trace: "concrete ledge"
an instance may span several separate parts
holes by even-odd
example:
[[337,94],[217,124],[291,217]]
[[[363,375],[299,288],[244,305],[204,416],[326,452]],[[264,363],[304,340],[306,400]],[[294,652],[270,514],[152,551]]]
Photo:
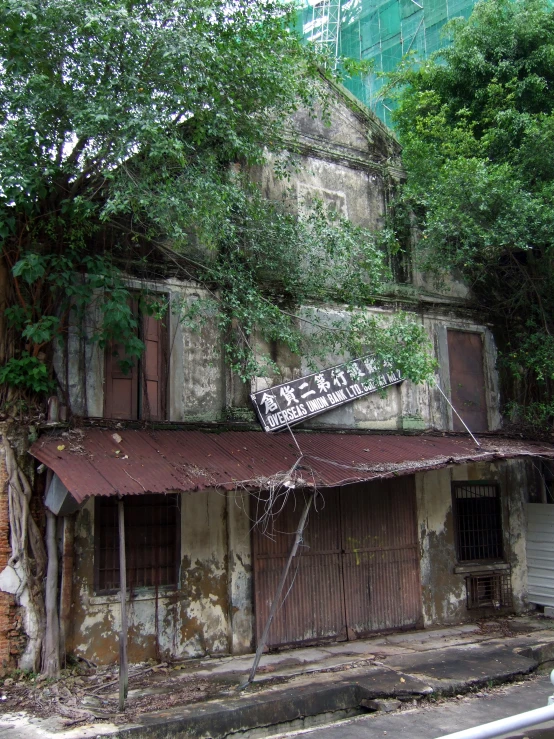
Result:
[[540,665],[544,663],[554,661],[554,641],[537,644],[529,647],[527,647],[518,649],[517,652],[521,655],[529,659],[534,660]]
[[[424,654],[405,655],[398,659],[394,669],[387,667],[361,668],[339,678],[335,675],[319,676],[317,682],[305,678],[304,683],[284,688],[268,688],[254,695],[243,694],[225,699],[145,716],[138,725],[123,727],[114,735],[120,739],[168,739],[172,737],[187,737],[191,739],[223,739],[228,736],[266,727],[279,727],[299,720],[324,714],[332,721],[332,714],[344,716],[345,712],[362,711],[369,701],[382,698],[416,699],[432,694],[451,694],[466,691],[478,686],[510,680],[533,671],[538,665],[537,661],[521,655],[506,647],[476,649],[462,648],[439,650],[432,655]],[[400,660],[406,664],[398,671]]]
[[[88,739],[104,737],[114,739],[259,739],[272,734],[309,728],[357,715],[375,707],[374,701],[392,700],[411,701],[435,695],[454,695],[513,680],[534,671],[538,665],[554,659],[554,630],[548,621],[524,618],[510,620],[510,629],[501,621],[501,628],[482,630],[471,624],[425,631],[380,635],[367,640],[299,649],[264,656],[266,670],[247,691],[240,693],[230,691],[216,699],[177,706],[168,700],[166,709],[134,714],[133,699],[129,700],[128,723],[115,725],[103,711],[104,720],[69,729],[60,717],[39,718],[23,712],[2,715],[0,734],[5,727],[13,739]],[[222,686],[238,683],[251,663],[251,656],[197,661],[147,689],[131,691],[135,697],[164,693],[171,695],[181,678],[215,679]]]

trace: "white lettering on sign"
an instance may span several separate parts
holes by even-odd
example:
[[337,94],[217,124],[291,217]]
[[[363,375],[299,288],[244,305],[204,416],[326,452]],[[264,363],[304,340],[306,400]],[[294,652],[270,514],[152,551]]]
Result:
[[368,356],[340,365],[252,394],[251,399],[265,431],[276,431],[295,424],[339,405],[346,403],[390,385],[402,382],[402,373],[394,369],[390,363],[377,361],[376,357]]

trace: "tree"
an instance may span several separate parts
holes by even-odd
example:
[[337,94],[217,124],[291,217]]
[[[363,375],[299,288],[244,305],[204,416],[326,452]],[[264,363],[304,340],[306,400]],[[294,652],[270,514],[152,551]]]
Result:
[[[181,274],[198,280],[211,290],[211,300],[184,311],[183,320],[199,323],[206,315],[218,322],[225,337],[228,362],[246,379],[261,370],[251,343],[256,330],[270,341],[285,341],[293,351],[305,350],[295,311],[304,298],[332,297],[353,306],[365,305],[387,280],[385,261],[376,237],[319,211],[303,219],[292,215],[276,204],[266,204],[248,177],[247,168],[285,150],[284,123],[299,106],[325,105],[318,54],[304,45],[287,29],[294,9],[282,0],[198,0],[110,0],[1,0],[0,5],[0,47],[2,74],[0,85],[0,229],[3,263],[0,273],[0,302],[6,307],[0,328],[0,382],[5,385],[0,404],[13,409],[33,395],[50,393],[57,387],[50,360],[54,340],[63,338],[71,312],[81,316],[95,295],[104,318],[94,338],[105,346],[112,338],[123,344],[131,361],[142,351],[121,270],[144,274],[153,261],[169,263]],[[396,354],[405,372],[420,381],[431,367],[422,352],[422,329],[399,318],[393,339],[374,322],[355,315],[346,325],[321,328],[328,344],[354,350],[371,340],[386,361]],[[148,298],[141,303],[146,311],[164,309]],[[322,352],[324,343],[312,342]]]
[[549,3],[537,0],[486,0],[477,4],[469,20],[457,19],[446,29],[452,43],[418,66],[409,58],[393,76],[390,84],[397,89],[398,109],[395,117],[409,179],[399,200],[416,213],[421,231],[418,253],[423,265],[438,274],[437,264],[445,271],[458,269],[469,283],[479,304],[496,324],[505,394],[512,419],[537,427],[551,426],[554,415],[554,324],[554,11]]
[[[316,206],[308,216],[298,216],[265,199],[248,174],[270,154],[283,173],[291,135],[283,136],[288,119],[300,106],[325,109],[326,100],[319,55],[288,31],[295,7],[281,0],[0,0],[0,414],[32,418],[46,394],[65,391],[64,378],[56,378],[52,357],[56,341],[63,345],[68,328],[82,325],[93,299],[102,318],[92,339],[105,347],[112,341],[125,345],[123,366],[139,357],[144,347],[137,335],[138,320],[131,309],[128,275],[151,278],[172,272],[200,283],[209,297],[182,308],[181,320],[199,328],[204,320],[216,321],[225,340],[226,361],[245,379],[265,370],[254,345],[257,337],[286,344],[294,351],[323,355],[330,349],[357,353],[373,349],[382,363],[393,362],[408,376],[419,381],[432,373],[422,326],[401,316],[385,327],[362,311],[389,278],[379,238]],[[38,670],[43,643],[42,668],[54,674],[58,669],[55,633],[45,634],[45,614],[55,602],[55,561],[49,561],[29,508],[31,486],[14,451],[13,422],[1,427],[9,472],[12,571],[17,578],[17,595],[30,594],[27,612],[35,627],[24,665]],[[298,308],[308,300],[341,300],[350,311],[349,321],[321,325],[316,312],[299,319]],[[143,312],[161,314],[167,307],[144,289],[140,302]],[[310,337],[299,329],[299,320],[310,323]],[[48,549],[56,544],[49,524]],[[43,580],[46,574],[48,598],[45,609]]]

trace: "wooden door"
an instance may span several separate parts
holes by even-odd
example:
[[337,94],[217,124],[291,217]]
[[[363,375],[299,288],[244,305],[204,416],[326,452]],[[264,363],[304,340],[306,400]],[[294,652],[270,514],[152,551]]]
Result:
[[[488,431],[488,420],[483,362],[482,333],[447,330],[450,372],[451,402],[456,410],[472,432]],[[457,416],[453,413],[453,430],[462,431],[466,430]]]
[[146,314],[143,318],[143,339],[145,346],[142,364],[142,381],[143,388],[141,418],[153,420],[162,420],[164,416],[164,360],[163,356],[164,342],[164,325],[162,321]]

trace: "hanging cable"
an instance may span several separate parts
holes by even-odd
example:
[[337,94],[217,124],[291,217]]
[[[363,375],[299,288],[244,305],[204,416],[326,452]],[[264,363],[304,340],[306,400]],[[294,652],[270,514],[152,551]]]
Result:
[[477,447],[481,447],[481,444],[477,440],[461,417],[452,404],[450,400],[443,391],[439,385],[435,381],[435,385],[450,407],[460,421],[471,437],[475,443]]

